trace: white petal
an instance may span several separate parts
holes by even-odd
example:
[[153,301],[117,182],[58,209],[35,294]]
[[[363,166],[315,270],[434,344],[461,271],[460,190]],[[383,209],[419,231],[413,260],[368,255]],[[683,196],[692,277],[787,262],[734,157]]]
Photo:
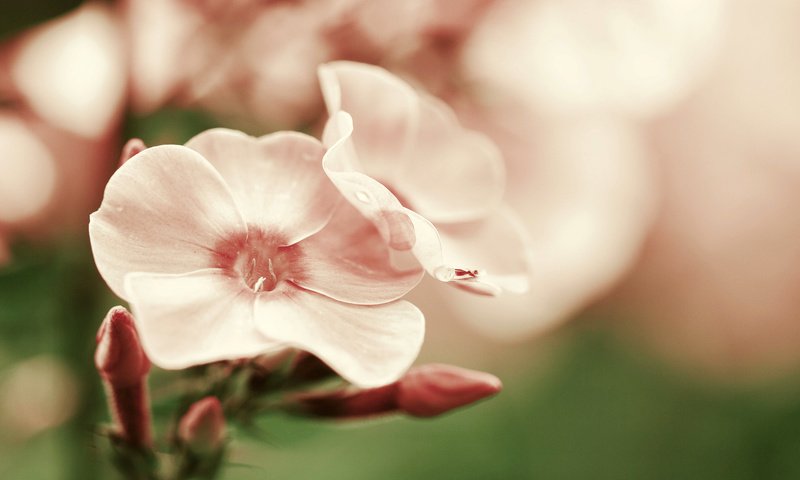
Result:
[[323,160],[323,168],[331,180],[348,201],[363,215],[373,223],[390,247],[397,250],[408,250],[415,244],[415,236],[412,222],[401,203],[384,185],[372,178],[358,171],[358,159],[352,146],[351,136],[353,132],[352,118],[346,112],[340,112],[330,117],[324,132],[324,141],[328,148]]
[[254,356],[280,346],[259,333],[254,324],[254,293],[245,288],[239,279],[228,276],[221,269],[206,269],[180,275],[134,273],[125,277],[126,290],[130,293],[130,302],[144,350],[152,362],[162,368],[178,369],[214,361]]
[[[410,251],[429,274],[442,281],[456,281],[462,287],[482,294],[495,295],[505,286],[514,291],[525,291],[527,287],[526,275],[521,275],[520,271],[527,271],[527,264],[523,262],[515,268],[510,268],[510,262],[500,260],[500,265],[490,256],[479,251],[485,247],[492,249],[498,245],[496,241],[493,245],[491,230],[497,228],[504,237],[501,246],[512,248],[508,254],[518,259],[525,255],[520,247],[520,229],[504,222],[488,227],[481,221],[453,225],[450,243],[450,252],[444,250],[437,227],[421,215],[401,205],[397,198],[383,185],[371,178],[352,169],[358,160],[349,143],[349,137],[352,127],[348,113],[340,112],[329,120],[325,132],[325,143],[330,146],[323,162],[326,172],[351,204],[376,226],[390,247],[399,251]],[[481,282],[458,271],[465,270],[484,269],[478,263],[486,263],[497,271],[490,276],[481,275]],[[481,235],[480,240],[461,242],[462,236]]]
[[477,220],[498,206],[502,198],[505,185],[505,171],[501,153],[491,140],[480,134],[462,127],[451,109],[446,104],[432,97],[423,97],[420,102],[420,124],[410,153],[404,158],[394,187],[408,203],[407,205],[434,223]]
[[395,267],[392,262],[390,251],[374,226],[349,204],[344,202],[324,229],[300,243],[303,254],[291,265],[294,271],[293,282],[305,288],[343,302],[364,305],[386,303],[400,298],[418,284],[424,272],[416,263],[407,268]]
[[293,244],[320,230],[328,221],[341,197],[322,169],[322,158],[325,151],[320,142],[312,137],[294,132],[279,132],[259,138],[255,138],[234,130],[212,129],[195,136],[185,145],[201,153],[218,170],[229,186],[240,210],[249,224],[254,224],[285,237],[287,246]]
[[339,110],[351,114],[355,128],[352,139],[365,172],[372,177],[384,180],[393,180],[400,165],[399,160],[404,159],[418,128],[419,102],[416,92],[404,82],[380,67],[353,62],[337,61],[319,66],[320,83],[330,116],[334,116]]
[[91,244],[97,268],[112,290],[120,297],[127,298],[123,285],[123,276],[132,272],[169,273],[184,273],[212,266],[212,250],[223,242],[233,233],[246,231],[246,227],[222,178],[205,159],[192,150],[181,146],[165,145],[148,149],[133,157],[117,170],[107,184],[103,201],[98,211],[91,215],[89,229]]
[[502,208],[482,220],[474,222],[446,225],[440,225],[438,229],[446,263],[462,270],[476,270],[479,274],[472,279],[469,274],[454,277],[454,285],[475,293],[494,295],[503,290],[515,293],[524,293],[528,290],[530,281],[530,242],[526,232],[514,214],[506,208]]
[[359,306],[345,304],[314,293],[297,289],[276,294],[263,294],[258,296],[255,311],[257,327],[265,336],[310,352],[319,357],[345,379],[360,387],[374,387],[390,383],[398,379],[408,368],[417,356],[424,337],[424,316],[412,303],[400,301],[378,306]]

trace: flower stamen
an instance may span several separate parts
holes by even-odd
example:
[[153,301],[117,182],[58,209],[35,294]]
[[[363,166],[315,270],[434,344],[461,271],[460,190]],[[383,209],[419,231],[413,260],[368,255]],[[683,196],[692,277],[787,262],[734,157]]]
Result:
[[252,227],[248,232],[238,235],[233,235],[227,240],[217,245],[214,252],[213,266],[224,269],[232,276],[241,278],[242,282],[255,293],[267,292],[275,290],[280,282],[287,279],[288,273],[291,269],[290,265],[299,252],[296,246],[281,246],[283,240],[279,237],[265,233]]

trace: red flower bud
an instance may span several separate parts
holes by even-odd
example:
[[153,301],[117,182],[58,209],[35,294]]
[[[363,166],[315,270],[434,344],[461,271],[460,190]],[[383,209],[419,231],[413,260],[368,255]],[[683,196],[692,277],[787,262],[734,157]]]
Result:
[[178,437],[190,450],[196,453],[210,453],[220,450],[225,438],[225,421],[222,407],[220,402],[216,397],[210,396],[195,402],[183,416],[180,421],[178,428]]
[[97,348],[95,354],[95,364],[102,378],[115,387],[126,387],[138,384],[149,371],[150,363],[141,346],[133,321],[132,315],[123,307],[117,306],[110,310],[104,320],[97,334]]
[[115,421],[120,439],[132,446],[139,448],[149,448],[152,443],[152,437],[147,389],[145,380],[150,368],[150,362],[141,347],[131,314],[123,307],[118,306],[111,309],[105,318],[96,337],[98,345],[95,354],[95,363],[99,373],[105,383],[111,411]]
[[430,364],[411,369],[397,382],[377,388],[361,390],[350,388],[327,392],[295,395],[290,410],[296,413],[319,417],[347,419],[362,418],[395,412],[402,412],[415,417],[433,417],[457,408],[468,405],[499,392],[502,387],[500,380],[490,374],[446,365]]
[[490,374],[442,364],[429,364],[413,368],[398,382],[397,396],[396,400],[400,410],[410,415],[418,417],[430,417],[439,415],[460,407],[468,405],[498,393],[502,388],[502,383],[498,378]]

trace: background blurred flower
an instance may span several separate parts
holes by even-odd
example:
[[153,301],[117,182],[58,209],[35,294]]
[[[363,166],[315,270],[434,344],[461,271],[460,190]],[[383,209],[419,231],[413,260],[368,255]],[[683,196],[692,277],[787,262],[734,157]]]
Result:
[[40,118],[57,128],[86,138],[97,138],[113,129],[121,113],[126,85],[126,58],[119,24],[112,10],[98,3],[88,3],[78,10],[27,32],[10,48],[14,48],[10,62],[12,80],[24,101]]
[[661,353],[694,370],[701,366],[707,370],[738,378],[780,374],[800,364],[800,220],[796,212],[800,179],[800,111],[800,58],[792,46],[800,45],[800,31],[797,27],[800,4],[778,0],[756,4],[742,0],[731,3],[728,28],[720,59],[700,89],[648,128],[648,140],[658,154],[658,188],[664,195],[657,222],[635,270],[612,300],[615,312],[630,318],[626,326],[639,334],[633,338],[649,338]]
[[287,128],[314,120],[322,107],[315,74],[317,65],[329,59],[329,48],[322,35],[323,25],[335,17],[343,2],[298,1],[294,2],[237,2],[231,6],[229,2],[174,0],[127,0],[124,4],[131,39],[132,59],[131,78],[134,109],[144,113],[150,112],[168,103],[208,109],[216,114],[231,117],[264,126]]
[[66,421],[74,414],[79,402],[79,385],[74,373],[59,359],[46,355],[40,355],[17,363],[3,373],[0,383],[0,423],[5,431],[10,433],[20,441],[43,431],[57,426]]
[[497,1],[465,45],[465,64],[470,76],[498,87],[495,94],[507,95],[538,109],[572,114],[599,111],[638,116],[654,115],[683,97],[706,70],[722,35],[725,0],[707,0],[700,2],[689,0],[614,0],[597,2],[580,0],[545,0],[534,2]]
[[121,31],[111,9],[96,3],[89,3],[77,10],[18,35],[0,46],[0,144],[4,150],[0,191],[0,232],[34,235],[61,233],[85,222],[85,217],[97,200],[110,167],[107,160],[116,148],[115,140],[121,118],[125,92],[126,62]]
[[496,340],[523,342],[566,321],[614,287],[634,262],[653,220],[657,199],[651,153],[636,125],[613,117],[558,118],[536,117],[529,111],[511,108],[485,110],[465,119],[468,124],[481,126],[497,143],[508,161],[509,181],[506,199],[519,213],[530,240],[531,288],[525,295],[504,295],[494,300],[468,296],[456,291],[437,289],[436,293],[448,299],[444,314],[465,321],[478,332]]

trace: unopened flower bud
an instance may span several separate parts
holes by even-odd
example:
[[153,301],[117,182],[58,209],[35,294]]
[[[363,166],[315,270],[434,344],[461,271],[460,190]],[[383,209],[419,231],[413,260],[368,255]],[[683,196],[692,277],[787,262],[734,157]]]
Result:
[[433,417],[463,406],[471,404],[499,392],[502,387],[500,380],[490,374],[447,365],[431,364],[410,369],[399,381],[381,387],[369,389],[358,389],[348,388],[329,392],[301,394],[294,397],[289,410],[294,413],[318,417],[345,419],[363,418],[398,412],[417,417]]
[[110,310],[104,320],[97,334],[97,348],[95,354],[95,364],[102,378],[115,387],[126,387],[138,384],[149,371],[150,363],[141,346],[133,321],[132,315],[123,307],[117,306]]
[[225,421],[222,407],[220,402],[216,397],[210,396],[195,402],[183,416],[180,421],[178,428],[178,438],[186,445],[189,450],[198,454],[208,454],[218,451],[222,448],[225,437]]
[[97,334],[97,348],[95,354],[95,363],[99,373],[105,382],[110,408],[117,427],[117,434],[122,441],[131,446],[138,448],[149,448],[152,442],[149,406],[146,383],[146,377],[150,367],[150,363],[141,346],[131,315],[125,308],[119,306],[111,309],[106,316]]
[[128,140],[124,146],[120,157],[119,166],[121,166],[131,158],[147,148],[146,144],[142,140],[138,138],[133,138]]
[[397,395],[396,399],[399,410],[410,415],[418,417],[433,417],[457,408],[468,405],[495,394],[501,390],[502,384],[498,378],[490,374],[442,364],[429,364],[413,368],[398,382]]

